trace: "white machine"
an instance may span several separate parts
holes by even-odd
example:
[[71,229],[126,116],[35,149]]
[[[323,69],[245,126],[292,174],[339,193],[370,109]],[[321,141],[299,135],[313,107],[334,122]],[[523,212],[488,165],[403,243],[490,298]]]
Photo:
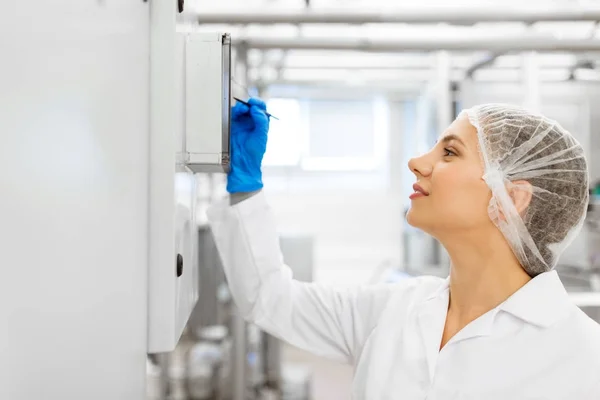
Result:
[[176,116],[170,130],[151,130],[150,228],[148,353],[168,352],[174,349],[198,299],[198,243],[196,221],[197,194],[195,172],[227,172],[229,165],[230,78],[231,53],[230,48],[230,35],[222,33],[177,32],[175,50],[164,47],[157,56],[164,66],[163,73],[168,74],[172,70],[177,78],[167,86],[163,75],[151,75],[151,90],[160,112],[156,115],[157,125],[173,111]]

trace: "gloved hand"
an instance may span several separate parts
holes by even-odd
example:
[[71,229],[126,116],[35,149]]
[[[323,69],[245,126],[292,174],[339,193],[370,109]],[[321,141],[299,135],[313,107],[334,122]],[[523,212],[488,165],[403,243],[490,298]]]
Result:
[[266,114],[266,105],[261,99],[253,98],[248,100],[250,106],[237,102],[231,112],[231,122],[230,131],[231,143],[230,170],[228,174],[227,189],[228,193],[241,193],[257,191],[263,188],[261,165],[266,148],[269,125],[269,118]]

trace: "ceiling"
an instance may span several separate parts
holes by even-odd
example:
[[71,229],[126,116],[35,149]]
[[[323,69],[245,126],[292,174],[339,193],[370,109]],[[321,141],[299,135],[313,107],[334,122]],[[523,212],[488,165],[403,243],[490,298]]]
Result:
[[[509,10],[515,13],[561,13],[594,10],[600,15],[600,1],[528,0],[524,9],[522,0],[458,0],[449,9],[445,0],[422,0],[418,2],[381,0],[222,0],[215,2],[186,0],[186,19],[196,24],[204,16],[221,15],[221,21],[201,24],[200,29],[230,32],[234,40],[247,46],[248,79],[269,84],[337,83],[359,85],[411,82],[427,82],[438,73],[436,43],[450,43],[449,58],[449,78],[456,82],[469,78],[476,80],[498,82],[517,81],[523,78],[524,52],[517,52],[494,45],[509,38],[516,44],[530,43],[533,51],[538,44],[547,45],[545,50],[536,52],[536,74],[541,81],[562,81],[570,79],[599,80],[600,74],[595,70],[600,62],[600,32],[595,21],[572,21],[478,22],[475,17],[467,23],[434,23],[437,14],[441,19],[450,11],[455,15],[492,16]],[[340,15],[351,15],[355,23],[256,23],[256,16],[279,16],[301,18],[307,14],[329,13],[335,17],[339,11]],[[372,15],[378,13],[388,17],[392,15],[428,15],[432,23],[360,23],[360,15]],[[568,44],[559,51],[546,48],[555,42],[559,44],[566,41],[575,45],[585,42],[592,45],[573,52]],[[310,49],[298,49],[296,44],[309,39]],[[245,23],[225,24],[228,15]],[[377,43],[398,45],[397,49],[381,48]],[[454,43],[466,44],[464,49],[454,50]],[[319,49],[319,43],[328,43],[327,50]],[[345,50],[333,50],[340,43],[346,46]],[[415,42],[424,42],[424,49],[416,48]],[[360,44],[355,48],[344,44],[348,42]],[[261,49],[253,48],[260,40],[263,44]],[[470,48],[468,43],[474,40],[477,46]],[[491,51],[486,51],[488,43]]]

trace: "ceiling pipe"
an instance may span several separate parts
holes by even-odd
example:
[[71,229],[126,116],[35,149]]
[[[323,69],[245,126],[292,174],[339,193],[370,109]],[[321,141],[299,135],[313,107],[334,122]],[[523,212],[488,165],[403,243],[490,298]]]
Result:
[[595,65],[594,61],[586,58],[583,58],[579,60],[570,68],[569,69],[569,78],[570,80],[574,80],[576,79],[575,74],[578,69],[582,69],[593,70],[595,69]]
[[[580,68],[592,70],[595,69],[596,66],[593,60],[589,59],[589,57],[578,55],[577,58],[577,62],[570,68],[569,73],[569,80],[576,80],[576,71]],[[593,26],[589,34],[589,38],[595,37],[598,27],[599,23],[600,22],[596,21]]]
[[275,79],[264,82],[270,86],[277,86],[293,88],[306,88],[310,87],[320,89],[325,91],[332,88],[345,89],[350,91],[355,89],[370,90],[375,89],[380,90],[384,89],[389,90],[414,91],[421,91],[423,84],[429,80],[420,80],[407,82],[405,81],[379,81],[373,80],[362,82],[357,82],[351,83],[344,79],[334,80],[327,80],[313,79],[309,80],[297,79]]
[[600,7],[591,7],[573,6],[568,8],[552,9],[513,9],[505,7],[477,7],[473,8],[451,7],[434,7],[426,9],[396,9],[387,11],[383,10],[362,10],[358,9],[350,10],[319,10],[311,9],[282,11],[252,10],[229,12],[204,12],[197,15],[198,22],[203,24],[347,24],[384,23],[444,23],[462,25],[483,22],[514,22],[533,23],[541,21],[595,21],[600,20]]
[[389,40],[341,37],[335,38],[320,37],[310,38],[306,37],[296,38],[244,38],[233,40],[233,44],[246,46],[255,49],[314,50],[329,50],[379,52],[426,51],[446,50],[451,51],[489,51],[493,53],[517,52],[524,51],[557,52],[577,52],[600,51],[600,40],[590,39],[557,39],[553,37],[543,36],[522,35],[511,37],[479,38],[471,36],[467,37],[443,38],[413,38]]
[[[339,85],[349,87],[377,87],[393,89],[397,87],[413,87],[425,84],[431,81],[431,77],[424,76],[409,80],[391,79],[376,79],[374,78],[354,81],[350,81],[344,77],[337,79],[323,79],[319,78],[305,79],[299,79],[289,78],[266,80],[264,82],[269,85],[309,86],[314,85],[319,87],[328,86],[326,87]],[[483,77],[476,80],[477,83],[491,83],[522,84],[522,78],[518,77],[507,79],[490,79]],[[566,73],[564,78],[540,76],[540,82],[564,82],[569,79]]]
[[493,53],[484,57],[479,61],[475,63],[471,66],[465,71],[465,79],[472,79],[476,71],[489,65],[493,64],[496,59],[506,53]]
[[[285,70],[334,70],[359,71],[366,70],[389,71],[420,71],[432,68],[432,63],[410,64],[382,64],[378,65],[370,64],[350,64],[346,63],[332,64],[315,63],[311,65],[307,64],[299,64],[292,62],[288,62],[282,65],[277,62],[271,65],[275,68],[281,68]],[[453,65],[452,72],[460,72],[464,71],[465,74],[473,74],[478,70],[489,66],[499,70],[517,70],[521,68],[521,65],[492,65],[496,58],[502,54],[494,54],[485,57],[471,65],[463,65],[465,66]],[[540,63],[540,68],[545,69],[563,68],[568,69],[575,68],[575,63],[560,65],[553,63],[548,62],[544,63]],[[249,66],[255,68],[263,66],[257,63]]]

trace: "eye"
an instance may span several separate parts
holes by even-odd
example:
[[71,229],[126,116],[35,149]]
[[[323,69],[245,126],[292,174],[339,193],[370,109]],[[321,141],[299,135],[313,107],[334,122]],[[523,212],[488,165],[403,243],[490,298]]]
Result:
[[444,155],[445,157],[450,156],[456,156],[457,154],[455,152],[448,148],[444,148],[443,151],[444,149]]

